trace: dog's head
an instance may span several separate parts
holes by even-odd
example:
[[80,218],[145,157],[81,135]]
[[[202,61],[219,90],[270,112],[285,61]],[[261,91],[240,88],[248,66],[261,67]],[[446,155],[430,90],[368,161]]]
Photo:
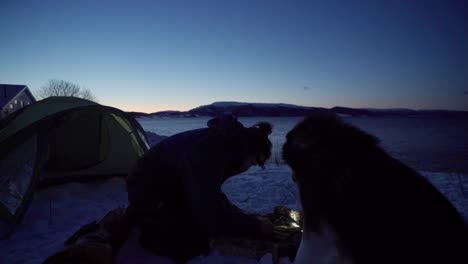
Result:
[[283,147],[283,158],[293,170],[298,177],[302,173],[324,169],[331,170],[338,166],[346,166],[367,150],[374,149],[378,144],[378,139],[366,133],[355,127],[345,123],[337,116],[332,113],[325,112],[321,112],[308,117],[294,127],[286,136],[287,140]]

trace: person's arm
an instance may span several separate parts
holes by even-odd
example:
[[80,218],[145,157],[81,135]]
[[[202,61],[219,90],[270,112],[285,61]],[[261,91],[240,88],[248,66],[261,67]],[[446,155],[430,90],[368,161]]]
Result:
[[219,180],[222,176],[224,164],[213,164],[213,160],[220,160],[219,157],[212,159],[206,156],[207,151],[202,154],[189,156],[180,163],[183,183],[193,218],[204,231],[213,236],[228,235],[240,236],[251,235],[259,235],[262,231],[262,225],[260,220],[253,216],[247,215],[238,208],[229,202],[226,196],[221,192]]
[[[259,228],[258,228],[253,232],[246,233],[245,235],[252,235],[273,236],[274,234],[274,226],[272,222],[266,217],[261,216],[247,215],[248,217],[255,218],[259,223]],[[243,211],[229,200],[224,193],[219,193],[223,196],[220,199],[224,205],[223,208],[226,212],[225,214],[228,215],[241,214],[245,215],[245,212]]]

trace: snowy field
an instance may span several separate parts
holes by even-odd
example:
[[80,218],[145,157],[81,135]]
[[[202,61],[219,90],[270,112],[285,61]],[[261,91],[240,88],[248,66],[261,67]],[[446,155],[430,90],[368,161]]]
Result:
[[[41,263],[48,256],[61,249],[64,241],[81,226],[92,221],[101,219],[108,211],[117,207],[127,205],[127,196],[123,178],[114,178],[105,181],[84,184],[80,183],[70,183],[37,191],[31,204],[24,218],[11,238],[7,240],[0,240],[0,263],[10,264],[19,263]],[[241,175],[229,179],[223,186],[223,190],[233,202],[245,211],[256,214],[262,214],[271,213],[275,205],[282,205],[300,210],[297,188],[291,179],[289,167],[282,165],[277,165],[270,163],[265,170],[253,168]],[[462,174],[446,173],[420,172],[425,176],[447,197],[468,221],[468,177]],[[140,247],[134,234],[119,252],[118,263],[149,264],[174,263],[169,259],[152,255]],[[260,261],[234,256],[223,256],[216,252],[212,252],[207,256],[200,256],[191,260],[190,264],[201,263],[272,263],[272,256],[268,253]],[[282,258],[279,263],[289,263],[288,258]]]
[[[389,154],[415,169],[434,172],[454,172],[468,174],[468,136],[468,120],[464,118],[436,118],[404,116],[400,117],[344,117],[343,120],[379,138],[382,146]],[[195,118],[138,118],[137,120],[146,131],[150,131],[160,135],[170,136],[183,131],[205,127],[209,117],[199,117]],[[267,121],[273,124],[273,131],[269,138],[273,142],[272,161],[281,161],[281,150],[286,135],[303,117],[240,117],[239,120],[246,126],[250,126],[259,121]]]
[[[114,178],[101,182],[83,184],[79,183],[69,183],[61,186],[57,186],[37,192],[24,218],[13,235],[9,240],[0,240],[0,263],[10,264],[17,263],[40,263],[48,256],[62,247],[64,241],[81,226],[93,220],[98,220],[110,210],[127,204],[127,198],[123,178]],[[291,181],[289,168],[285,166],[271,165],[264,170],[253,168],[245,173],[227,181],[223,188],[231,200],[241,208],[249,212],[257,214],[271,213],[275,205],[283,205],[300,210],[296,185]],[[468,219],[468,199],[464,190],[468,190],[468,179],[465,175],[441,173],[424,173],[454,204],[461,213]],[[151,264],[174,263],[167,258],[154,256],[143,250],[138,244],[135,235],[122,248],[118,258],[118,263],[146,263]],[[189,263],[271,263],[271,255],[265,255],[259,262],[255,260],[232,256],[222,256],[213,251],[210,255],[195,258]],[[280,263],[290,263],[287,259],[283,258]],[[458,183],[463,180],[464,189]]]

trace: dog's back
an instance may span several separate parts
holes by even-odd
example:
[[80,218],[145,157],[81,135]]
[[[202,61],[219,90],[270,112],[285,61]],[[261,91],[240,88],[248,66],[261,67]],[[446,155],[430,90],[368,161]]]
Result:
[[447,199],[423,177],[413,170],[390,156],[378,146],[377,139],[331,115],[316,115],[305,119],[289,132],[283,150],[284,159],[292,168],[299,186],[305,217],[305,231],[315,234],[327,233],[323,229],[330,229],[336,236],[336,247],[344,259],[349,258],[356,263],[468,263],[468,232],[463,219]]

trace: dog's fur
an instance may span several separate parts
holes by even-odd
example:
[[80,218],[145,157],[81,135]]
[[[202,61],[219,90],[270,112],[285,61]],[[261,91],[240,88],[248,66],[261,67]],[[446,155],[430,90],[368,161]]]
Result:
[[[305,219],[305,234],[319,235],[331,232],[335,234],[335,245],[341,259],[350,259],[355,263],[468,263],[468,232],[464,220],[447,199],[424,178],[415,171],[387,154],[379,145],[376,138],[351,125],[345,123],[335,115],[321,113],[307,118],[301,122],[287,134],[287,141],[283,147],[283,157],[292,169],[299,188]],[[307,250],[304,242],[301,246],[302,254]]]

